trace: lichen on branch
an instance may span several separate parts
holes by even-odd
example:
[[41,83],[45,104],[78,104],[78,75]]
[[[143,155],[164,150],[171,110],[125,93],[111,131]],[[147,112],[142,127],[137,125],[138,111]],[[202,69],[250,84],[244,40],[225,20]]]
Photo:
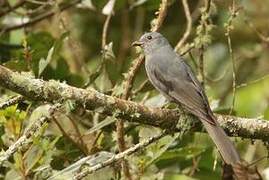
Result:
[[[81,105],[86,109],[98,112],[108,116],[112,116],[123,119],[127,121],[155,126],[164,129],[172,129],[176,131],[181,131],[180,127],[174,128],[178,120],[180,120],[181,116],[186,117],[186,116],[192,121],[197,119],[191,115],[187,114],[183,111],[147,107],[135,102],[124,100],[103,94],[93,89],[87,89],[87,90],[71,86],[54,80],[46,81],[40,79],[36,79],[25,74],[14,72],[3,66],[0,66],[0,86],[6,88],[22,95],[32,100],[39,101],[54,102],[66,100],[72,100]],[[265,120],[251,119],[239,117],[222,115],[216,114],[218,120],[227,133],[232,136],[238,136],[244,138],[260,139],[266,141],[269,139],[269,123]],[[194,123],[194,127],[190,131],[201,130],[200,123]]]

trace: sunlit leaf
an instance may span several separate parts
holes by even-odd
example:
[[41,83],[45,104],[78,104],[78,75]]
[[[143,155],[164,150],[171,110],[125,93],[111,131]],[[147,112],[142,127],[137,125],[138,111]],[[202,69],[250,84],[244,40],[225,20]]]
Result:
[[137,0],[133,3],[132,3],[130,7],[131,9],[135,7],[139,6],[143,4],[147,1],[149,0]]
[[113,13],[113,10],[116,0],[108,0],[108,2],[104,7],[102,10],[102,13],[105,15],[109,15]]
[[92,10],[96,10],[96,8],[93,4],[91,0],[83,0],[79,5],[78,3],[77,7],[82,8],[87,8]]
[[44,70],[48,65],[52,59],[52,56],[54,51],[54,47],[52,47],[49,51],[46,59],[42,58],[40,59],[39,64],[39,68],[38,75],[40,78],[40,76]]

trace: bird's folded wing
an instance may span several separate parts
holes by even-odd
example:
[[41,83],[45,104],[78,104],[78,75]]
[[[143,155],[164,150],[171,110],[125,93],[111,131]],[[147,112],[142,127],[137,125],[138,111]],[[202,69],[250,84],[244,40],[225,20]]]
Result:
[[[215,125],[215,122],[210,113],[210,111],[206,97],[203,93],[204,93],[202,89],[195,78],[194,80],[192,76],[193,75],[189,74],[189,70],[185,71],[180,71],[180,68],[187,68],[189,67],[184,67],[186,64],[179,64],[176,66],[184,66],[182,67],[173,67],[170,72],[165,74],[160,72],[160,70],[156,69],[155,68],[155,73],[154,73],[157,78],[156,79],[165,86],[167,87],[168,95],[172,97],[172,98],[185,106],[189,111],[195,115],[211,124]],[[179,68],[176,70],[174,69]]]

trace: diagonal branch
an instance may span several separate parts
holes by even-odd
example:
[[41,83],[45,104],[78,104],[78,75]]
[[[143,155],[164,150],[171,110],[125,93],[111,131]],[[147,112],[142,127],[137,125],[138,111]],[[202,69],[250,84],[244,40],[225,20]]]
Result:
[[186,16],[187,24],[185,32],[183,36],[177,44],[175,48],[175,51],[178,52],[179,52],[180,48],[181,48],[188,38],[191,32],[192,26],[192,19],[189,7],[187,0],[182,0],[182,3],[184,8],[185,16]]
[[8,107],[16,104],[23,101],[24,99],[24,97],[19,95],[20,96],[13,97],[4,102],[0,103],[0,110],[3,109],[7,108]]
[[[177,131],[181,129],[180,126],[176,128],[175,127],[178,120],[186,119],[186,117],[191,121],[197,119],[192,116],[181,111],[156,108],[150,108],[134,102],[120,99],[100,93],[93,89],[83,89],[74,87],[54,80],[46,81],[29,77],[27,75],[14,72],[0,65],[0,86],[4,87],[20,94],[32,100],[51,102],[66,100],[72,100],[79,104],[83,105],[86,109],[96,111],[108,116],[114,115],[114,117],[123,119],[127,121],[150,125],[162,128],[163,129],[168,129],[172,128]],[[269,138],[269,122],[265,120],[253,119],[223,115],[216,115],[219,122],[229,135],[235,136],[239,136],[243,138],[261,139],[266,142]],[[201,130],[200,123],[195,123],[191,130],[194,131]]]
[[121,159],[123,159],[132,154],[136,152],[140,149],[145,147],[158,140],[165,136],[167,134],[166,132],[162,132],[162,133],[152,137],[139,143],[128,149],[113,156],[104,162],[98,163],[92,166],[83,168],[82,171],[76,174],[75,174],[74,178],[75,180],[79,180],[92,173],[107,166],[112,164]]

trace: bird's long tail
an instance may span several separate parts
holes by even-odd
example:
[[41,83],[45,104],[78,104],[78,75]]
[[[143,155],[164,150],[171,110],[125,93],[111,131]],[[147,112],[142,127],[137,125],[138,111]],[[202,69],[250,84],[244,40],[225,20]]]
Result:
[[[208,133],[211,138],[216,145],[221,155],[223,160],[228,166],[232,168],[232,174],[224,174],[229,176],[228,180],[229,179],[244,180],[262,180],[262,178],[260,174],[255,166],[254,167],[248,166],[248,163],[241,161],[240,157],[235,147],[232,142],[221,127],[220,126],[215,117],[213,115],[212,119],[216,122],[215,125],[209,123],[208,121],[202,120],[202,122]],[[225,176],[221,179],[225,180]],[[225,166],[224,165],[224,170],[225,170]],[[223,173],[227,173],[225,171]]]
[[209,135],[212,139],[215,144],[216,144],[217,148],[221,155],[225,163],[229,164],[230,165],[235,165],[235,164],[240,162],[240,157],[235,147],[229,138],[219,124],[215,118],[216,117],[212,117],[216,123],[217,124],[213,125],[204,120],[202,120],[202,122]]

